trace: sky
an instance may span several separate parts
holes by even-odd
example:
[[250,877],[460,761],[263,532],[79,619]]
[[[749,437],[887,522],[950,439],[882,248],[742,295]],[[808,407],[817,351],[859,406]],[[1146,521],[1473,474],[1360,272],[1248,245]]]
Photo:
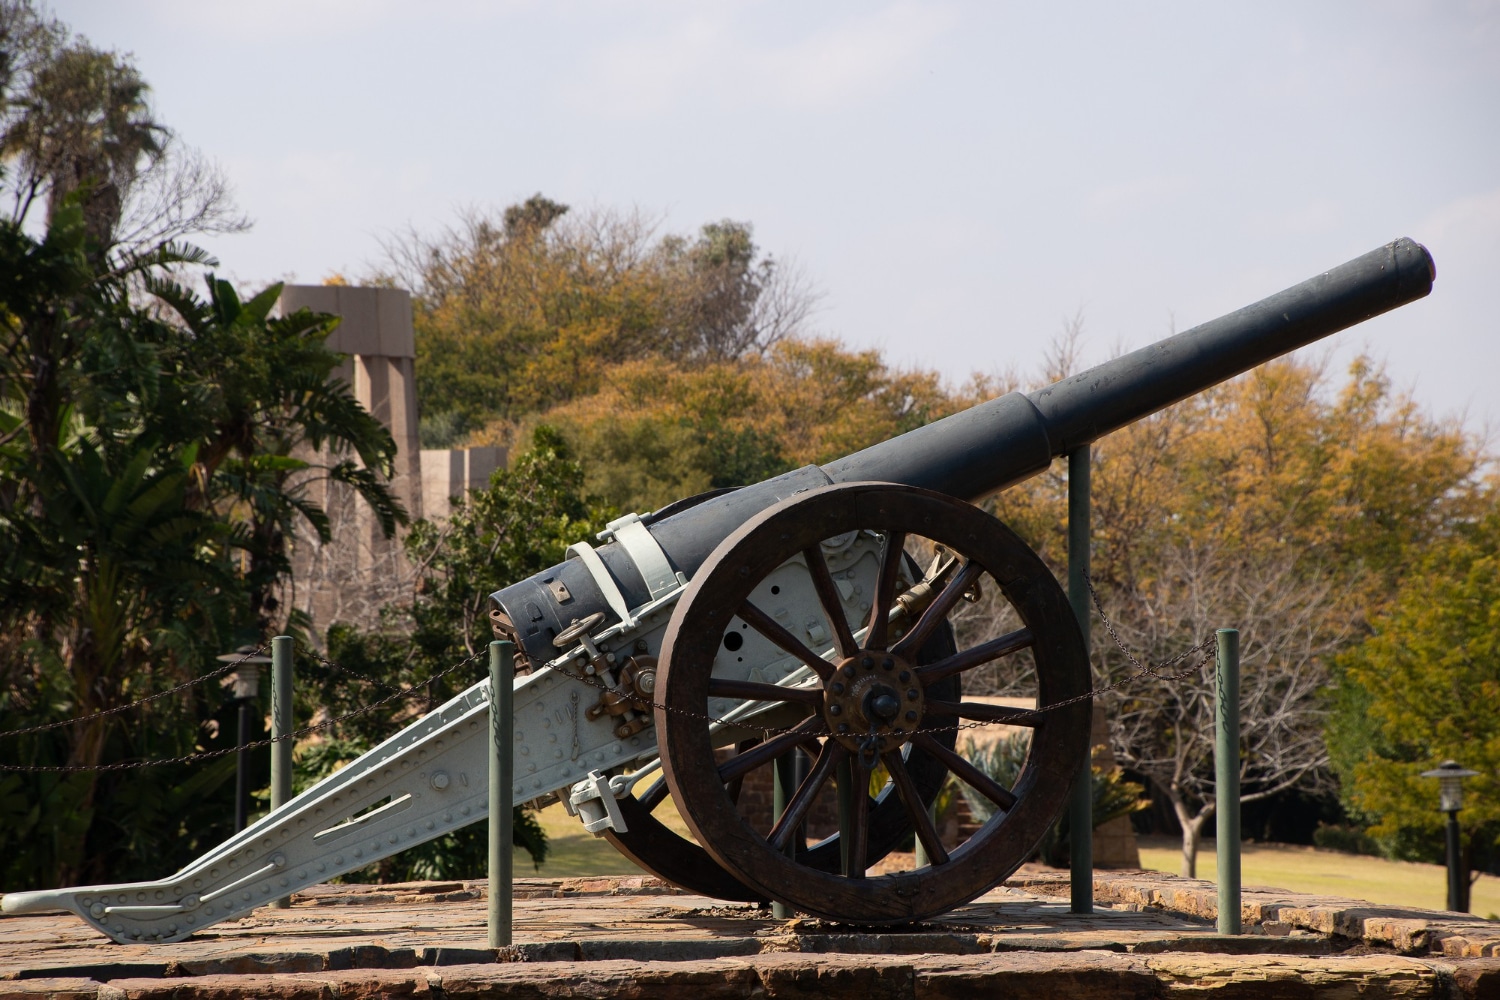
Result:
[[1404,235],[1426,244],[1438,263],[1434,295],[1310,348],[1340,367],[1362,350],[1384,362],[1396,387],[1483,434],[1500,416],[1500,124],[1500,2],[1349,0],[1243,3],[534,2],[495,0],[55,0],[54,13],[96,45],[129,53],[153,89],[156,115],[225,170],[254,229],[206,241],[231,276],[248,285],[368,273],[381,259],[381,240],[410,227],[435,232],[465,207],[506,206],[538,192],[573,206],[641,210],[675,233],[725,218],[751,222],[763,250],[798,264],[823,295],[812,327],[857,347],[880,348],[893,364],[937,369],[957,382],[973,371],[1034,373],[1069,317],[1081,316],[1089,364],[1218,316]]

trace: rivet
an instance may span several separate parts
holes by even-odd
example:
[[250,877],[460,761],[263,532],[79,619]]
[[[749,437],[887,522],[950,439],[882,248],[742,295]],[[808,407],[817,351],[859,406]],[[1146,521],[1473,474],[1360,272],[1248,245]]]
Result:
[[842,695],[845,690],[845,685],[841,682],[835,681],[830,687],[831,692],[836,695]]
[[839,723],[837,729],[839,733],[847,733],[851,730],[849,724],[845,723]]
[[907,696],[909,699],[916,700],[919,696],[919,692],[914,688],[912,688],[907,690]]
[[906,712],[906,717],[907,721],[915,722],[917,718],[917,714],[914,710]]
[[861,658],[861,666],[867,669],[873,669],[874,661],[872,657],[866,656]]
[[881,665],[883,669],[893,669],[895,664],[893,658],[887,657],[883,660]]
[[898,676],[898,681],[902,683],[908,682],[911,678],[911,672],[908,670],[903,670]]
[[853,665],[847,665],[843,668],[843,672],[846,676],[850,677],[854,676],[855,672]]
[[835,703],[835,704],[830,705],[828,710],[831,715],[840,715],[842,710],[839,704]]

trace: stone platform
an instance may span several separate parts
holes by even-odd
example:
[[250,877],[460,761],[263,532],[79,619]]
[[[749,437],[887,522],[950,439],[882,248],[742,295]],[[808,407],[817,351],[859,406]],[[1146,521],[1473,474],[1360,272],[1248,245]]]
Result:
[[466,882],[314,887],[285,910],[262,909],[173,945],[114,945],[68,914],[0,918],[0,998],[46,995],[109,998],[359,998],[393,996],[781,998],[787,997],[928,998],[994,996],[1043,997],[1343,997],[1500,998],[1500,925],[1470,917],[1259,889],[1244,892],[1245,935],[1225,938],[1214,931],[1214,885],[1150,872],[1098,872],[1095,915],[1068,914],[1066,873],[1032,870],[939,920],[900,929],[857,928],[808,920],[774,921],[768,911],[686,895],[647,877],[517,881],[514,947],[496,950],[486,947],[484,885]]

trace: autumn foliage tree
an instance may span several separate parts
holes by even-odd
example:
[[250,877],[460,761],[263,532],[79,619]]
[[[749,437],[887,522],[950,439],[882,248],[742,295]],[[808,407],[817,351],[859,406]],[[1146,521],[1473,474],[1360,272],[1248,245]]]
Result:
[[[735,361],[697,364],[669,361],[632,361],[607,371],[600,391],[533,418],[557,427],[588,460],[588,488],[623,509],[646,510],[704,490],[752,483],[802,465],[823,463],[907,431],[952,410],[954,403],[933,372],[891,370],[876,351],[851,351],[833,340],[782,339],[768,351]],[[503,422],[487,431],[497,438],[510,432]]]
[[[1094,573],[1106,612],[1129,647],[1150,660],[1163,660],[1226,626],[1242,631],[1242,801],[1254,801],[1290,788],[1328,788],[1332,779],[1324,738],[1333,657],[1365,636],[1371,614],[1389,602],[1414,558],[1477,510],[1479,450],[1457,427],[1429,419],[1369,362],[1361,358],[1335,393],[1321,365],[1284,358],[1111,435],[1096,444],[1093,483]],[[1175,682],[1145,678],[1107,696],[1116,753],[1127,766],[1151,779],[1153,793],[1169,801],[1183,829],[1183,874],[1193,874],[1199,837],[1214,808],[1212,666]],[[1065,478],[1057,469],[999,497],[996,512],[1033,541],[1061,574],[1065,562]],[[1134,673],[1134,666],[1096,624],[1094,640],[1096,681],[1117,681]]]
[[471,209],[435,236],[411,232],[387,241],[387,264],[378,279],[400,283],[416,292],[417,371],[419,398],[424,399],[424,439],[430,447],[447,444],[494,419],[516,420],[600,391],[616,366],[647,358],[690,364],[722,362],[761,352],[800,330],[816,299],[796,270],[759,251],[748,224],[725,220],[704,226],[696,237],[660,236],[654,223],[639,212],[575,211],[538,194],[498,213]]

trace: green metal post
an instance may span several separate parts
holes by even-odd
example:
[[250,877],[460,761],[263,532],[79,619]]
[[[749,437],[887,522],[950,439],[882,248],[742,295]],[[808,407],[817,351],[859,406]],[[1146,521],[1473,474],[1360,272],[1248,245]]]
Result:
[[[286,736],[294,731],[293,710],[293,667],[294,641],[291,636],[275,636],[271,642],[272,665],[271,734],[273,741],[271,748],[271,779],[270,800],[271,810],[275,811],[292,798],[293,741]],[[273,907],[285,908],[290,906],[290,897],[281,897],[273,901]]]
[[[1089,445],[1082,445],[1068,453],[1068,574],[1069,600],[1082,633],[1085,651],[1090,652],[1090,604],[1087,578],[1090,571],[1090,481],[1091,457]],[[1069,810],[1071,913],[1085,914],[1093,912],[1092,787],[1092,746],[1082,761],[1071,792]]]
[[513,809],[514,677],[514,644],[509,641],[494,641],[489,644],[490,662],[490,726],[491,748],[488,764],[488,828],[489,874],[488,897],[488,939],[490,947],[503,947],[512,944]]
[[1215,760],[1216,764],[1215,806],[1217,827],[1218,929],[1221,934],[1241,934],[1241,865],[1239,715],[1240,680],[1239,631],[1232,629],[1219,629],[1217,633],[1217,654],[1215,720],[1216,726]]

